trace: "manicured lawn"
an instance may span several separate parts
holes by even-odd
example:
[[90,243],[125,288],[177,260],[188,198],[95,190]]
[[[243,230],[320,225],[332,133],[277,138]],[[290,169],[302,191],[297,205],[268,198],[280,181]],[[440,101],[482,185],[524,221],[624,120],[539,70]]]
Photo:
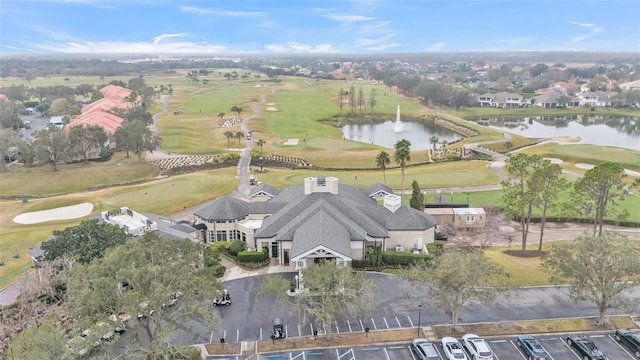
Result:
[[134,154],[128,160],[123,153],[116,153],[107,162],[90,162],[86,164],[80,163],[58,166],[59,171],[54,172],[50,166],[41,166],[29,168],[20,166],[11,166],[8,172],[3,173],[0,177],[0,187],[2,195],[31,196],[47,196],[72,193],[108,185],[121,184],[152,178],[157,174],[157,168],[153,165],[144,161],[139,162]]
[[[503,247],[493,247],[489,248],[484,251],[485,256],[492,262],[502,267],[504,271],[510,274],[509,281],[510,285],[515,287],[528,286],[549,285],[549,275],[541,267],[541,257],[521,257],[508,255],[503,252],[506,250],[518,250],[521,244],[515,244],[511,248]],[[533,249],[537,250],[537,242],[529,242],[527,249],[531,250]],[[543,243],[543,250],[548,249],[550,243]]]
[[[473,161],[469,162],[431,164],[422,166],[410,167],[405,169],[405,190],[410,190],[414,179],[424,188],[451,186],[465,186],[495,184],[499,182],[499,178],[487,169],[484,162]],[[381,170],[352,171],[329,171],[268,169],[268,173],[256,174],[259,181],[267,183],[278,188],[302,184],[305,177],[322,175],[335,177],[339,178],[341,184],[346,184],[361,187],[367,187],[377,182],[384,183],[383,175]],[[386,170],[387,185],[394,189],[401,189],[401,172],[399,168]]]
[[[48,209],[88,202],[94,204],[94,210],[88,218],[102,211],[127,206],[137,211],[149,212],[165,216],[175,213],[186,207],[194,206],[231,192],[237,184],[235,167],[212,171],[200,172],[147,182],[140,184],[58,196],[31,200],[25,204],[18,200],[5,200],[0,202],[3,214],[0,218],[0,260],[5,261],[5,266],[0,267],[0,288],[7,284],[10,280],[23,273],[31,261],[27,252],[28,248],[36,245],[49,236],[53,230],[59,230],[78,224],[82,219],[62,221],[53,221],[39,224],[23,225],[14,223],[13,218],[21,213]],[[20,254],[20,259],[12,259],[12,254]]]
[[595,165],[605,161],[614,161],[619,163],[624,167],[633,170],[640,171],[640,151],[620,148],[598,146],[587,144],[566,144],[548,143],[523,150],[523,152],[530,154],[536,154],[544,157],[559,158],[567,163],[561,165],[571,171],[586,171],[573,166],[577,163],[587,163]]

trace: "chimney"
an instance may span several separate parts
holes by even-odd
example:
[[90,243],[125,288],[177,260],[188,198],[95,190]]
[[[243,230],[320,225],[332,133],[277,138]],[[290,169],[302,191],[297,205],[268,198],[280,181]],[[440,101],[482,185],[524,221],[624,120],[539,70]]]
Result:
[[394,212],[400,208],[401,204],[401,197],[397,195],[391,194],[384,196],[384,207],[391,211],[392,212]]

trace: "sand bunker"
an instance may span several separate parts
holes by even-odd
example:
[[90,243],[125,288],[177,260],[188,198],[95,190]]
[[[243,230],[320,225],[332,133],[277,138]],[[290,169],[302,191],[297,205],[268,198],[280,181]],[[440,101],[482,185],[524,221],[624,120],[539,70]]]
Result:
[[596,166],[592,164],[582,163],[576,163],[574,166],[580,169],[590,170],[591,169],[595,167]]
[[266,110],[269,111],[279,111],[279,109],[275,107],[271,106],[269,107],[267,107]]
[[13,219],[14,222],[20,224],[33,224],[57,220],[67,220],[79,218],[89,215],[93,209],[93,204],[89,203],[82,203],[80,204],[39,211],[24,213],[17,216]]
[[550,158],[546,157],[543,159],[548,160],[553,164],[562,164],[564,160],[556,158]]
[[273,106],[276,104],[274,103],[265,103],[266,106]]
[[[595,167],[596,166],[592,164],[582,163],[577,163],[576,162],[575,167],[582,169],[589,170]],[[624,169],[625,174],[635,177],[640,177],[640,172],[635,171],[627,169]]]
[[297,145],[299,143],[299,139],[297,138],[290,138],[282,145]]

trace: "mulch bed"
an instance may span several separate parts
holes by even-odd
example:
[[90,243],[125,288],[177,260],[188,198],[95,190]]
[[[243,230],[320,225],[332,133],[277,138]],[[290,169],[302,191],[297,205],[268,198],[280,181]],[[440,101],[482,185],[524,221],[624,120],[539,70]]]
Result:
[[546,254],[548,252],[544,251],[532,250],[527,250],[523,253],[522,250],[506,250],[502,252],[507,255],[516,257],[525,258],[531,258],[540,257]]

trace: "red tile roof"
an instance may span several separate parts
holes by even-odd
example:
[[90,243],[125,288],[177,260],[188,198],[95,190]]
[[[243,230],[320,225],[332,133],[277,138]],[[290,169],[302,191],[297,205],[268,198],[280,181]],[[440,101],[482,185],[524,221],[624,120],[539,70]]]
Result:
[[83,105],[82,108],[82,113],[97,111],[111,111],[114,107],[120,109],[127,110],[127,105],[122,101],[107,98],[103,98],[89,104]]
[[100,89],[100,93],[101,92],[105,98],[117,100],[122,100],[126,97],[130,96],[132,90],[119,86],[110,84]]
[[73,117],[70,121],[68,127],[78,126],[97,125],[102,126],[107,134],[113,134],[121,125],[124,119],[115,115],[102,111],[91,111],[93,112],[86,113]]

